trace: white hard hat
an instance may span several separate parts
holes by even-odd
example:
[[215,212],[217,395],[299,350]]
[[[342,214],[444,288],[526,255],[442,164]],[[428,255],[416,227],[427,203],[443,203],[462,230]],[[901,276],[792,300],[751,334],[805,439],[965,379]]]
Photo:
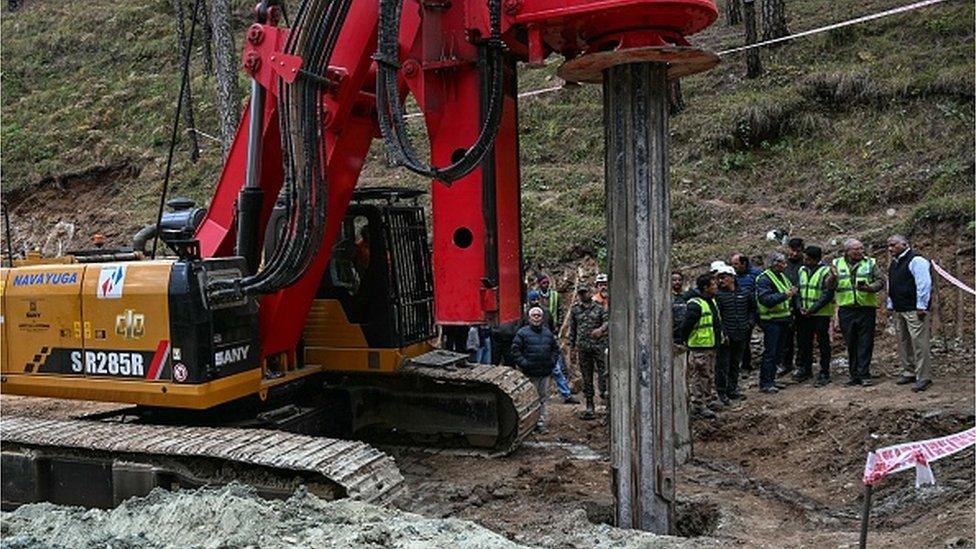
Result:
[[715,260],[710,265],[710,271],[715,272],[721,272],[724,268],[729,266],[722,260]]
[[724,265],[715,270],[716,274],[725,274],[735,276],[736,274],[735,269],[728,265]]

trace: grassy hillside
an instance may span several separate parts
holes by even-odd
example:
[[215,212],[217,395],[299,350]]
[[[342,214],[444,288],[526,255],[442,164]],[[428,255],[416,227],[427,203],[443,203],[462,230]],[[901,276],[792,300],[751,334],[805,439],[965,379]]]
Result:
[[[717,69],[682,81],[686,110],[671,120],[674,257],[677,265],[696,265],[735,249],[765,251],[762,235],[777,227],[829,246],[852,234],[877,247],[891,230],[904,230],[946,248],[961,239],[970,250],[974,214],[973,191],[973,3],[953,1],[914,12],[798,40],[762,52],[765,76],[746,81],[742,54],[728,55]],[[2,13],[2,163],[4,192],[14,207],[14,230],[40,245],[56,220],[78,223],[76,241],[100,231],[124,243],[135,227],[150,221],[161,179],[178,80],[178,64],[172,5],[168,0],[111,1],[107,0],[32,0],[19,13]],[[599,87],[588,86],[525,99],[521,108],[525,244],[530,262],[544,265],[602,253],[604,237],[601,99]],[[892,7],[893,2],[878,0],[838,3],[827,0],[789,1],[789,28],[798,31]],[[178,153],[173,192],[206,201],[219,174],[220,150],[215,142],[202,138],[202,159],[194,166]],[[202,49],[193,58],[198,128],[216,135],[212,79],[202,73]],[[721,20],[693,41],[717,52],[742,43],[742,27],[727,27]],[[379,146],[374,148],[365,176],[369,182],[397,180],[409,186],[427,183],[384,167]],[[555,62],[545,69],[522,71],[521,90],[554,85]],[[241,29],[246,23],[247,3],[241,2],[236,16]]]

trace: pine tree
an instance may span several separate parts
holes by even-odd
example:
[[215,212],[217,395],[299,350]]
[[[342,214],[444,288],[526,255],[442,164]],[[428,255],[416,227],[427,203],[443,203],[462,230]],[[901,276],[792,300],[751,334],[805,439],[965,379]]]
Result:
[[216,90],[219,125],[223,156],[225,160],[233,142],[240,117],[240,90],[238,80],[238,64],[239,54],[235,48],[231,25],[229,0],[212,0],[210,21],[212,26],[215,61]]
[[785,0],[763,0],[762,5],[762,24],[763,28],[762,39],[765,41],[789,35],[789,31],[787,27],[785,9]]

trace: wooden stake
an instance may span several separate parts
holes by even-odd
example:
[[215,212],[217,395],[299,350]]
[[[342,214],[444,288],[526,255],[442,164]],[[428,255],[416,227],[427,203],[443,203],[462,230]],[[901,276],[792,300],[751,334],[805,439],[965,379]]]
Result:
[[675,466],[671,314],[669,276],[671,246],[667,156],[668,95],[665,63],[634,63],[612,67],[604,71],[605,180],[608,206],[607,214],[610,291],[611,296],[609,353],[611,453],[616,524],[621,527],[648,530],[660,534],[672,534]]

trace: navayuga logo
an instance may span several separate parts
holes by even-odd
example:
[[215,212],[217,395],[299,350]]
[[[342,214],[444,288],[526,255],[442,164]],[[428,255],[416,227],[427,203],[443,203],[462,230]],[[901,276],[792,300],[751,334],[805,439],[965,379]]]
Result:
[[96,295],[100,298],[117,299],[122,297],[126,271],[126,267],[122,264],[117,266],[106,266],[101,268]]

